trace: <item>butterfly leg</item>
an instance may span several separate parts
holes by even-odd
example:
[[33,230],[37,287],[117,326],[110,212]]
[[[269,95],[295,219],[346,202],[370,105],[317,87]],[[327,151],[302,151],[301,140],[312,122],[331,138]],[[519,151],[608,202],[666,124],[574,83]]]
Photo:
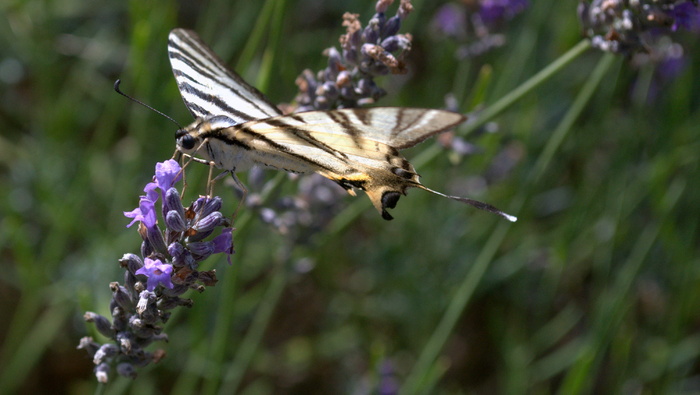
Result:
[[[232,217],[232,224],[233,222],[237,216],[238,211],[243,203],[244,203],[246,199],[248,194],[248,190],[245,186],[240,180],[237,176],[234,169],[234,171],[230,171],[230,173],[237,188],[239,188],[243,194]],[[221,173],[224,174],[226,173]]]

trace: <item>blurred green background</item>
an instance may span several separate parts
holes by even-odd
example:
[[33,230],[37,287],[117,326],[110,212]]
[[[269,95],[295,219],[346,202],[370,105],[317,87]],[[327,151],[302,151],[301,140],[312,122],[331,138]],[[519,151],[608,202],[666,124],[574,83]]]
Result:
[[[456,59],[459,42],[437,34],[431,21],[442,2],[419,1],[401,31],[414,34],[408,75],[377,80],[389,93],[381,105],[443,108],[446,94],[454,94],[463,113],[490,107],[572,48],[581,48],[569,64],[546,75],[542,83],[491,118],[490,133],[481,128],[466,137],[480,152],[460,158],[430,141],[406,152],[430,188],[484,200],[520,217],[517,223],[415,190],[393,210],[394,222],[383,221],[364,196],[342,198],[341,210],[324,230],[305,242],[277,232],[248,210],[234,232],[237,253],[229,267],[222,256],[208,261],[204,268],[216,268],[220,282],[202,294],[191,294],[195,306],[176,313],[165,328],[171,342],[152,346],[168,350],[164,361],[141,370],[135,382],[114,376],[104,393],[377,393],[403,384],[405,393],[614,393],[647,394],[700,392],[700,259],[699,226],[700,81],[697,33],[679,32],[677,38],[685,47],[685,67],[674,78],[665,78],[654,64],[635,66],[625,59],[582,48],[575,1],[539,0],[507,25],[505,45],[475,59]],[[126,252],[139,252],[140,239],[121,212],[132,210],[155,165],[173,155],[175,125],[111,91],[114,80],[121,77],[123,90],[187,124],[192,120],[179,97],[166,55],[167,33],[174,27],[194,28],[228,64],[278,103],[293,101],[296,77],[305,68],[324,68],[323,48],[337,45],[343,11],[360,13],[364,25],[374,13],[374,0],[294,1],[65,1],[3,0],[0,22],[0,266],[0,393],[90,394],[97,388],[90,358],[75,346],[83,335],[100,336],[81,319],[86,309],[109,316],[110,282],[123,280],[117,261]],[[202,193],[207,169],[193,166],[189,175],[192,194]],[[229,187],[216,190],[232,213],[238,199]],[[283,180],[279,195],[295,193],[295,181]]]

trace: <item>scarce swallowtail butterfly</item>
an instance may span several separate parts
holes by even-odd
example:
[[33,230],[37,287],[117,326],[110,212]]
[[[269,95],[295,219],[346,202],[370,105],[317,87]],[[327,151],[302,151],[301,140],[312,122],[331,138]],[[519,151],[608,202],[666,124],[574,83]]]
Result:
[[180,152],[229,172],[240,185],[235,173],[249,169],[253,165],[260,165],[296,173],[317,173],[335,182],[354,196],[354,189],[364,190],[374,206],[387,221],[393,218],[386,210],[395,207],[400,196],[405,195],[408,188],[418,188],[492,212],[512,221],[517,219],[492,206],[472,199],[446,195],[423,186],[413,166],[398,151],[413,146],[432,136],[454,127],[466,119],[463,115],[447,111],[430,109],[381,107],[377,108],[354,108],[325,111],[314,111],[285,115],[261,93],[224,65],[223,61],[192,31],[176,28],[170,33],[168,49],[170,62],[181,95],[188,109],[196,119],[194,123],[176,132],[177,148]]

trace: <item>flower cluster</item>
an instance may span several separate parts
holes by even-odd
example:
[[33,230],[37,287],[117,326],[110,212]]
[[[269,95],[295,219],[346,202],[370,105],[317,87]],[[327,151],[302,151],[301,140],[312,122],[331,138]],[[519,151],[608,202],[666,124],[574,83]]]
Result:
[[655,48],[657,43],[663,42],[667,43],[666,47],[673,43],[667,37],[671,33],[680,29],[693,30],[700,28],[700,11],[697,0],[623,0],[592,0],[579,3],[578,13],[585,35],[590,38],[592,45],[601,50],[628,55],[632,55],[639,52],[658,52]]
[[[216,253],[226,253],[229,258],[233,252],[232,229],[219,210],[223,201],[218,197],[200,197],[187,208],[182,205],[179,192],[173,185],[181,178],[182,169],[175,160],[157,163],[154,182],[148,183],[144,189],[145,195],[140,197],[139,207],[132,211],[123,213],[133,220],[127,227],[139,222],[138,231],[142,238],[141,255],[126,254],[118,261],[125,270],[124,285],[114,282],[110,284],[113,295],[110,305],[112,321],[96,313],[88,312],[83,315],[86,321],[94,323],[98,331],[113,341],[101,345],[90,337],[82,338],[79,347],[86,350],[93,359],[97,380],[104,383],[108,381],[110,372],[115,365],[118,374],[132,378],[136,376],[136,368],[160,360],[164,355],[164,351],[147,352],[143,349],[155,341],[167,340],[167,335],[162,332],[162,326],[171,314],[167,311],[179,306],[192,306],[192,300],[179,297],[190,288],[202,293],[206,286],[213,286],[217,281],[214,271],[198,271],[199,262]],[[160,198],[165,230],[161,230],[158,224],[156,204]],[[220,227],[224,228],[219,235],[210,240],[206,240]]]
[[446,4],[439,8],[433,19],[433,26],[435,30],[442,34],[453,38],[463,43],[458,49],[457,55],[460,59],[478,56],[495,48],[504,45],[506,41],[505,35],[501,32],[505,29],[507,22],[526,9],[529,5],[529,0],[480,0]]
[[389,19],[384,13],[394,0],[378,0],[376,4],[376,13],[363,29],[357,14],[345,13],[343,24],[346,28],[346,33],[340,37],[341,51],[332,46],[323,52],[328,58],[328,66],[316,74],[306,68],[296,81],[300,91],[295,100],[297,104],[296,112],[337,108],[356,107],[374,102],[387,93],[375,84],[374,77],[385,75],[390,73],[398,74],[407,72],[403,59],[411,49],[411,34],[398,34],[402,21],[413,9],[410,0],[401,0],[397,14]]

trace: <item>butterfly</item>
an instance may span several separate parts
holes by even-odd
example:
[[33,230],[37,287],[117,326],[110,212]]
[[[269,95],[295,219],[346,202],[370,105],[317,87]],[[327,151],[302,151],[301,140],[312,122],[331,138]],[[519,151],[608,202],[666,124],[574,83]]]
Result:
[[170,62],[180,93],[187,108],[197,120],[175,133],[177,150],[202,162],[209,163],[231,174],[236,182],[245,189],[236,176],[236,172],[245,171],[255,164],[295,173],[317,173],[335,182],[353,196],[355,189],[363,190],[384,219],[393,219],[387,210],[395,207],[400,197],[410,188],[417,188],[497,214],[511,221],[517,219],[488,204],[471,199],[447,195],[430,189],[421,184],[415,169],[399,152],[458,125],[467,118],[461,114],[435,109],[384,107],[372,108],[350,108],[325,111],[312,111],[285,115],[260,92],[226,67],[223,61],[193,31],[177,28],[170,33],[168,48]]

